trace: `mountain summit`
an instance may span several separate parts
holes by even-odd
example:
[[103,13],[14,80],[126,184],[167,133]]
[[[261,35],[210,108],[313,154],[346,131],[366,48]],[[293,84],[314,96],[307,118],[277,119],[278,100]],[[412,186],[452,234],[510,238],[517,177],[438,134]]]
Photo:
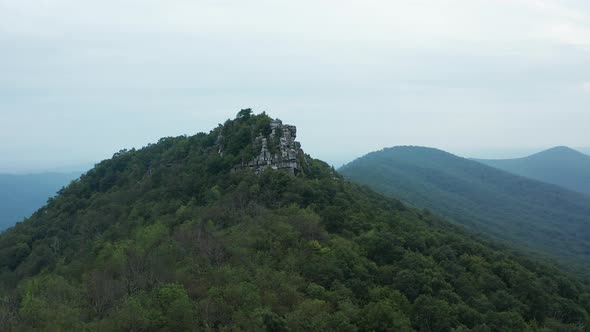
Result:
[[138,150],[123,150],[101,163],[59,193],[30,218],[0,234],[0,331],[452,331],[493,331],[560,330],[579,331],[590,322],[590,290],[580,282],[552,268],[490,246],[432,214],[411,209],[397,201],[345,181],[325,163],[304,154],[295,140],[296,129],[247,109],[208,133],[165,138]]
[[588,156],[576,150],[566,146],[558,146],[539,152],[530,156],[531,158],[536,157],[547,157],[549,156],[554,157],[558,157],[581,158],[587,158]]
[[[297,130],[295,126],[289,125],[283,125],[282,121],[278,119],[274,119],[266,126],[261,128],[253,143],[254,150],[259,151],[253,160],[243,161],[234,167],[234,171],[249,169],[258,174],[268,168],[276,170],[284,170],[294,175],[302,171],[302,164],[305,163],[305,156],[299,142],[295,141]],[[223,156],[226,141],[223,127],[217,139],[218,151],[221,156]],[[238,115],[238,119],[250,118],[251,114],[251,110],[247,109],[241,111]]]
[[499,160],[475,160],[487,165],[519,175],[545,182],[561,186],[565,188],[590,195],[590,156],[568,147],[561,146],[549,149],[523,158]]
[[[577,267],[580,273],[590,276],[590,197],[553,185],[516,175],[436,149],[411,146],[399,146],[371,153],[352,162],[339,170],[346,178],[367,185],[380,192],[390,195],[419,208],[427,208],[456,222],[475,232],[479,232],[508,243],[557,257],[565,268]],[[568,150],[557,149],[547,154],[570,154]]]

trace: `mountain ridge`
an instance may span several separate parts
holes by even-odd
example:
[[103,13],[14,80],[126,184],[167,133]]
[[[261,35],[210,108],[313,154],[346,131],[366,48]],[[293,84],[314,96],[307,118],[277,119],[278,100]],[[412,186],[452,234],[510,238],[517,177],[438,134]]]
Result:
[[499,159],[495,160],[487,159],[474,159],[475,161],[515,174],[527,177],[533,179],[561,186],[590,196],[590,156],[568,147],[560,146],[545,150],[526,157],[510,159]]
[[[499,249],[432,214],[410,208],[397,201],[345,180],[326,163],[304,154],[300,172],[276,170],[271,166],[258,171],[250,168],[235,170],[235,166],[257,159],[265,150],[258,134],[270,131],[271,118],[265,114],[255,115],[248,108],[207,134],[164,138],[141,149],[122,150],[81,176],[25,221],[0,234],[0,330],[103,331],[265,330],[270,331],[488,331],[543,331],[562,328],[580,332],[590,319],[590,289],[578,280],[551,267]],[[224,132],[224,154],[219,154],[218,136]],[[266,149],[278,147],[268,143]]]
[[[513,244],[524,245],[532,251],[541,249],[546,253],[567,259],[566,265],[576,261],[578,267],[587,266],[590,236],[586,225],[590,224],[590,197],[553,185],[529,179],[436,149],[410,146],[385,149],[367,154],[338,170],[348,179],[371,186],[375,190],[398,198],[414,206],[429,209],[468,227],[472,231],[480,232]],[[572,242],[556,240],[562,237]]]
[[4,173],[0,173],[0,232],[29,216],[47,202],[47,199],[55,195],[62,187],[66,186],[73,180],[80,176],[80,172],[70,172],[66,173],[54,172],[45,172],[41,173],[18,174]]

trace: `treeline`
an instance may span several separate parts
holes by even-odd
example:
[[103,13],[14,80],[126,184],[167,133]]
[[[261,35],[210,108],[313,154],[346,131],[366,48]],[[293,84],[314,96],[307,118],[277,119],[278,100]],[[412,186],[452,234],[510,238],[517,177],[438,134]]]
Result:
[[402,200],[418,208],[425,208],[445,217],[473,232],[477,232],[534,254],[539,259],[550,258],[559,263],[561,268],[590,281],[590,197],[553,185],[511,174],[468,159],[461,158],[440,150],[430,148],[401,146],[370,153],[343,167],[339,171],[349,180],[368,185],[374,190]]
[[[237,159],[253,157],[256,150],[243,154],[270,118],[244,110],[238,118],[228,122],[208,134],[164,139],[141,150],[124,151],[101,163],[64,190],[37,213],[0,236],[0,331],[199,331],[204,330],[295,331],[582,331],[589,321],[590,295],[587,288],[556,270],[490,247],[433,215],[405,207],[401,202],[383,197],[367,189],[346,182],[325,163],[308,158],[303,175],[294,176],[270,170],[258,175],[246,172],[229,172]],[[215,142],[221,130],[229,142],[223,157],[219,156]]]

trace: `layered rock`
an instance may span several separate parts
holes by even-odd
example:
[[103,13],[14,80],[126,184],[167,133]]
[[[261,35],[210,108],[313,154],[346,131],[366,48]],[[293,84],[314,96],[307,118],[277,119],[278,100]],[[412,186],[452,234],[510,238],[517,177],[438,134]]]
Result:
[[249,169],[259,173],[268,168],[286,171],[292,174],[296,174],[302,171],[301,162],[304,158],[304,154],[301,148],[301,144],[295,140],[297,132],[296,127],[291,125],[284,125],[279,119],[271,121],[271,133],[267,136],[260,134],[255,140],[255,146],[260,146],[260,153],[252,160],[241,164],[234,167],[234,170],[240,170]]

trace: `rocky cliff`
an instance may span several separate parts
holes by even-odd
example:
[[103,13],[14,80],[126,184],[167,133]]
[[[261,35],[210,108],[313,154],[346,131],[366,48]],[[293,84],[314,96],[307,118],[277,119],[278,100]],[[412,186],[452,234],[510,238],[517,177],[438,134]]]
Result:
[[[270,124],[270,132],[267,136],[261,133],[254,139],[254,145],[260,152],[253,160],[245,161],[234,167],[234,171],[249,169],[257,173],[259,173],[268,168],[285,171],[292,174],[297,174],[303,171],[301,163],[306,159],[304,153],[299,142],[295,141],[297,132],[296,127],[291,125],[283,124],[281,120],[275,119]],[[219,144],[219,153],[223,155],[223,144]],[[217,142],[222,142],[223,138],[221,135]]]

